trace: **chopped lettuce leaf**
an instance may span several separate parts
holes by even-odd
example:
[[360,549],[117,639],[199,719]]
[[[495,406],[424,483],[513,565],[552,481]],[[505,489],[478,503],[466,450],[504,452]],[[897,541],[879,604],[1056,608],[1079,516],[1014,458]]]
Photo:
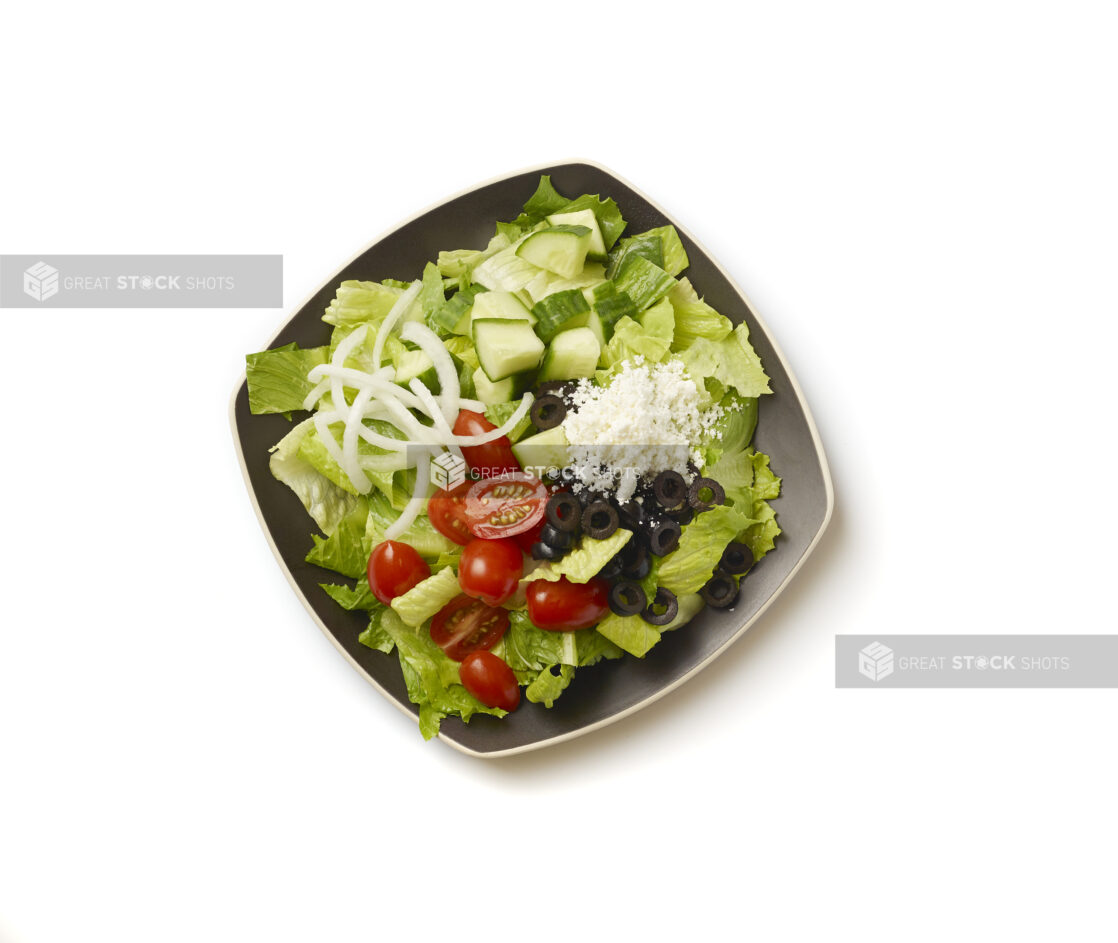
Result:
[[459,335],[445,338],[444,343],[447,349],[451,354],[472,371],[478,369],[480,363],[473,342],[467,337]]
[[658,571],[658,584],[679,596],[697,592],[710,578],[726,547],[744,529],[755,522],[739,509],[722,505],[696,516],[692,522],[684,527],[677,549],[663,558]]
[[661,634],[681,627],[691,621],[706,606],[703,598],[697,592],[677,597],[678,610],[675,618],[666,625],[659,627]]
[[356,496],[339,487],[299,455],[301,445],[307,435],[314,431],[313,419],[307,419],[293,428],[272,450],[269,466],[273,476],[286,485],[296,494],[309,514],[321,530],[328,535],[333,534],[341,521],[357,507],[360,499]]
[[[497,427],[503,426],[511,417],[521,404],[520,400],[510,402],[487,405],[484,416]],[[508,435],[510,442],[514,443],[518,441],[533,428],[529,413],[527,413]]]
[[643,356],[649,362],[663,362],[669,355],[674,324],[671,305],[665,300],[643,312],[641,324],[628,317],[623,317],[615,324],[613,335],[602,351],[602,362],[609,368],[637,356]]
[[301,349],[293,343],[272,350],[251,354],[246,357],[246,372],[250,412],[254,414],[289,413],[303,409],[303,402],[314,386],[307,378],[308,372],[314,367],[328,361],[328,349],[324,347]]
[[541,670],[535,679],[526,686],[525,693],[527,700],[533,703],[543,703],[545,707],[551,708],[555,701],[570,683],[574,675],[574,667],[566,664],[558,665],[559,674],[553,674],[550,667]]
[[384,612],[380,620],[380,628],[396,645],[409,697],[419,708],[419,727],[425,740],[437,735],[442,719],[451,714],[458,714],[465,723],[476,713],[485,713],[503,717],[507,712],[501,709],[487,707],[467,692],[460,682],[458,664],[452,660],[431,640],[428,632],[422,628],[417,629],[406,626],[395,612],[390,609]]
[[333,534],[325,539],[312,534],[314,546],[305,558],[307,562],[340,573],[345,576],[356,579],[366,574],[370,549],[365,541],[366,523],[369,513],[367,501],[361,497],[351,512],[342,519]]
[[684,351],[700,338],[715,342],[721,341],[733,331],[733,324],[729,319],[719,313],[700,298],[687,278],[682,278],[671,290],[668,295],[675,314],[675,334],[673,342],[673,351]]
[[[741,451],[750,443],[757,424],[758,402],[757,397],[743,397],[731,390],[719,402],[724,414],[713,423],[708,433],[707,441],[723,455]],[[710,475],[721,482],[722,478]],[[711,474],[708,469],[705,474]]]
[[627,257],[631,255],[638,255],[660,268],[664,268],[664,243],[658,234],[650,233],[645,233],[629,237],[621,241],[610,255],[608,274],[610,278],[614,277],[622,267]]
[[[426,515],[419,515],[415,521],[397,540],[411,544],[427,562],[436,561],[443,553],[453,553],[461,548],[436,530]],[[368,497],[369,512],[366,527],[366,541],[370,550],[385,539],[384,532],[400,515],[385,495],[378,493],[371,493]]]
[[355,281],[343,281],[339,287],[334,298],[322,319],[331,325],[352,324],[364,322],[379,323],[389,312],[409,283],[395,283],[391,286],[375,282]]
[[734,387],[742,396],[755,397],[771,392],[769,380],[749,340],[748,327],[743,323],[738,325],[730,335],[717,342],[702,338],[696,339],[687,350],[680,355],[693,379],[699,381],[712,376],[726,387]]
[[357,583],[355,587],[351,587],[345,584],[332,584],[324,583],[318,585],[343,608],[347,610],[373,610],[384,607],[382,603],[372,594],[367,579],[363,576]]
[[624,616],[611,612],[597,626],[597,632],[626,652],[637,657],[643,657],[660,639],[660,632],[658,628],[645,621],[640,615]]
[[523,212],[534,222],[538,222],[566,207],[570,201],[559,193],[553,186],[549,175],[542,175],[535,191],[524,205]]
[[391,600],[391,607],[407,625],[415,627],[421,625],[462,592],[454,568],[446,567],[419,583],[407,592]]
[[391,653],[395,645],[394,639],[384,626],[384,615],[392,611],[378,602],[378,608],[371,611],[369,625],[358,635],[358,642],[366,647],[386,653]]
[[660,237],[662,244],[662,255],[663,261],[661,266],[670,276],[677,276],[689,266],[689,260],[676,229],[670,225],[666,225],[648,231],[647,235],[654,235]]
[[627,225],[616,202],[611,198],[602,201],[598,195],[584,194],[562,205],[561,212],[568,213],[588,209],[593,211],[607,250],[611,249],[621,235]]
[[578,545],[559,560],[544,563],[526,576],[522,582],[527,582],[542,579],[554,582],[565,576],[573,583],[585,583],[595,576],[616,553],[620,551],[632,536],[632,532],[620,527],[610,536],[600,541],[583,535]]

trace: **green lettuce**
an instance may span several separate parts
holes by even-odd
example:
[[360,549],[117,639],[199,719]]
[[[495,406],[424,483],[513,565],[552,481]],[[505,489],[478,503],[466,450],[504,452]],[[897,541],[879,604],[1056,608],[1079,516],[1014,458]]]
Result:
[[675,279],[662,269],[646,259],[636,254],[629,254],[621,265],[614,279],[617,289],[628,294],[640,312],[655,304],[667,295],[676,283]]
[[692,522],[684,527],[676,550],[662,559],[658,572],[659,585],[670,590],[678,596],[697,592],[710,578],[721,557],[726,545],[736,539],[737,535],[755,521],[737,508],[721,505],[696,516]]
[[250,412],[254,414],[282,413],[288,415],[294,411],[303,409],[303,402],[314,386],[307,378],[307,374],[314,367],[327,362],[328,352],[326,347],[302,349],[293,343],[272,350],[251,354],[246,357],[246,372]]
[[[395,539],[409,544],[414,547],[424,559],[430,562],[437,560],[441,554],[452,553],[460,549],[458,545],[437,531],[427,516],[421,514],[406,531]],[[385,539],[384,532],[400,516],[389,499],[381,493],[371,493],[368,497],[369,512],[366,527],[366,542],[370,548],[374,547]]]
[[384,618],[386,614],[391,614],[391,609],[376,601],[376,605],[370,612],[370,617],[368,625],[358,636],[358,642],[366,647],[386,653],[391,653],[395,646],[394,639],[384,626]]
[[313,547],[306,557],[306,562],[334,571],[355,579],[365,575],[371,549],[365,539],[366,523],[369,513],[367,500],[360,498],[352,511],[340,521],[335,531],[325,539],[317,535],[312,535]]
[[551,708],[554,702],[570,683],[574,676],[574,667],[564,664],[556,666],[559,670],[559,674],[553,674],[550,667],[544,669],[526,686],[525,693],[527,700],[534,703],[543,703],[545,707]]
[[693,343],[701,338],[714,342],[718,342],[729,336],[733,329],[733,323],[701,299],[687,278],[681,278],[667,296],[673,308],[675,317],[675,333],[673,341],[673,351],[683,351],[691,347]]
[[477,712],[503,717],[507,712],[501,709],[488,707],[469,694],[460,681],[458,663],[450,659],[431,639],[427,630],[408,627],[393,610],[388,609],[381,616],[377,630],[377,637],[382,631],[396,646],[410,701],[419,707],[419,726],[424,739],[430,739],[437,735],[442,720],[448,715],[458,714],[465,723]]
[[661,266],[670,276],[677,276],[689,266],[689,260],[676,229],[670,224],[647,231],[646,235],[659,237],[662,245],[662,262]]
[[585,583],[595,576],[616,553],[620,551],[632,536],[632,532],[624,528],[620,528],[605,539],[598,540],[583,535],[577,546],[559,560],[546,562],[524,577],[524,583],[541,579],[554,582],[564,576],[573,583]]
[[711,376],[725,387],[733,387],[744,397],[756,397],[770,392],[769,379],[762,366],[758,356],[751,345],[747,326],[743,323],[737,326],[731,334],[716,343],[704,337],[697,338],[680,356],[692,378],[697,382]]
[[[323,320],[332,325],[355,324],[363,322],[378,323],[389,313],[395,303],[404,292],[400,287],[390,286],[375,282],[357,281],[343,281],[337,290],[335,297],[326,311]],[[398,283],[406,287],[408,283]]]
[[272,475],[291,489],[297,496],[318,527],[327,535],[334,533],[340,522],[358,506],[360,499],[337,485],[299,455],[303,440],[314,430],[313,419],[307,419],[294,427],[272,450],[269,465]]
[[405,624],[415,627],[420,625],[433,616],[448,603],[461,593],[456,572],[452,567],[446,567],[422,581],[402,595],[392,599],[390,606],[400,617]]
[[651,362],[660,362],[667,358],[671,345],[674,326],[673,312],[670,303],[665,299],[642,313],[639,322],[624,316],[616,323],[613,335],[603,351],[602,360],[609,368],[639,355]]
[[325,583],[319,584],[322,589],[343,608],[350,611],[355,610],[365,610],[370,611],[383,608],[383,604],[372,594],[366,577],[362,577],[353,588],[345,584],[335,584]]
[[596,628],[598,633],[626,652],[637,657],[643,657],[661,638],[660,630],[643,619],[640,615],[622,616],[610,611]]
[[[484,414],[487,419],[497,427],[501,427],[509,420],[520,405],[520,400],[515,401],[488,405]],[[507,435],[511,443],[517,442],[527,433],[533,429],[529,413],[526,413]]]

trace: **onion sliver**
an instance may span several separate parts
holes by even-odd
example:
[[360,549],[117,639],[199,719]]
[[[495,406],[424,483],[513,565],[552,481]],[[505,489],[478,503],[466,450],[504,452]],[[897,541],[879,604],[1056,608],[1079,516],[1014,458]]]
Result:
[[336,411],[318,412],[313,418],[314,423],[319,439],[331,457],[346,473],[359,493],[367,493],[371,486],[363,472],[359,473],[359,479],[364,482],[364,491],[361,491],[360,481],[355,481],[346,468],[346,463],[342,448],[338,446],[337,442],[329,427],[332,422],[345,421],[346,417]]
[[433,395],[422,381],[417,377],[411,380],[409,385],[426,407],[433,421],[434,427],[445,438],[442,444],[446,444],[455,456],[463,458],[461,450],[454,442],[454,434],[444,415],[441,413]]
[[485,444],[506,435],[515,428],[527,413],[533,401],[533,394],[525,393],[521,403],[510,417],[502,426],[484,433],[468,436],[453,436],[453,443],[446,443],[466,447]]
[[[331,365],[343,369],[346,358],[357,346],[364,341],[368,331],[367,325],[363,324],[356,328],[340,342],[331,358]],[[335,408],[340,410],[346,406],[343,385],[340,379],[332,377],[331,386],[331,392]],[[312,377],[315,367],[307,376],[313,382],[318,377]]]
[[372,364],[375,370],[380,368],[384,347],[388,336],[398,320],[406,314],[417,297],[421,287],[421,282],[416,281],[399,297],[382,322],[378,329],[373,351]]
[[358,462],[358,432],[363,426],[364,410],[373,394],[371,390],[366,389],[358,392],[346,418],[342,450],[344,461],[342,467],[360,494],[366,494],[371,488],[371,483]]
[[426,502],[429,483],[430,464],[425,453],[417,462],[417,467],[414,493],[397,520],[385,530],[385,538],[390,540],[395,539],[405,532],[415,521]]
[[450,425],[456,421],[459,410],[460,386],[457,372],[450,354],[443,342],[430,328],[417,322],[408,322],[401,331],[401,339],[417,344],[432,360],[440,385],[440,392],[437,399],[446,423]]

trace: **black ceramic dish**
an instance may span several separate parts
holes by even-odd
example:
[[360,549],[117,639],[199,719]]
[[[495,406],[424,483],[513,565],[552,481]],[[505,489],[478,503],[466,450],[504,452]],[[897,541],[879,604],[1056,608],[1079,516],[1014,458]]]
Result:
[[[325,281],[317,293],[301,306],[263,349],[295,341],[308,348],[326,343],[331,329],[320,319],[342,279],[414,279],[439,250],[486,245],[496,220],[514,219],[544,173],[550,175],[558,191],[568,196],[594,192],[617,200],[632,234],[669,223],[677,228],[691,262],[686,274],[706,301],[735,322],[747,322],[753,343],[771,379],[773,395],[762,397],[755,445],[771,456],[773,469],[783,478],[783,496],[773,504],[783,531],[774,548],[744,581],[740,598],[732,610],[705,610],[685,628],[666,634],[643,660],[629,656],[581,670],[552,709],[523,701],[517,711],[502,719],[478,714],[468,725],[453,717],[443,721],[439,739],[464,752],[488,758],[538,748],[583,734],[623,717],[661,697],[700,670],[741,636],[784,588],[818,541],[832,513],[833,495],[826,459],[807,405],[775,341],[731,279],[677,221],[608,169],[583,160],[524,170],[481,185],[437,205],[388,232]],[[241,377],[231,403],[231,425],[248,488],[268,540],[297,593],[329,639],[372,684],[414,718],[419,712],[408,700],[398,659],[360,646],[356,638],[367,622],[362,613],[342,610],[317,585],[339,577],[304,561],[314,526],[297,497],[268,472],[269,449],[292,427],[281,415],[253,416],[249,413],[246,382]]]

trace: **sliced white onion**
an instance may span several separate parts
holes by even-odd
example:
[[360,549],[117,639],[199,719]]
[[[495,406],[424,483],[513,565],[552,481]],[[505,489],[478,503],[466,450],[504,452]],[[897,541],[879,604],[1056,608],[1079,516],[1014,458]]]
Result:
[[433,421],[434,427],[444,438],[443,444],[447,445],[451,452],[459,458],[463,457],[460,447],[454,444],[454,433],[440,409],[433,395],[423,382],[418,377],[412,379],[409,385],[416,395],[424,404]]
[[484,413],[486,409],[486,405],[479,400],[463,399],[459,400],[459,408],[480,413]]
[[478,435],[464,436],[455,435],[452,443],[460,446],[467,447],[485,444],[508,434],[523,418],[530,408],[534,397],[529,393],[525,393],[521,403],[507,421],[500,427]]
[[379,327],[374,345],[372,363],[374,369],[380,368],[384,347],[388,336],[398,320],[406,314],[417,297],[421,287],[421,282],[416,281],[399,297]]
[[[320,440],[333,460],[345,471],[345,460],[342,450],[338,445],[329,427],[332,422],[343,421],[346,417],[335,411],[318,412],[313,418],[314,424]],[[354,481],[354,487],[359,488],[358,483]],[[360,477],[364,479],[363,473]]]
[[[303,401],[303,409],[312,411],[318,402],[331,388],[331,381],[328,377],[318,382]],[[314,378],[311,378],[312,382]]]
[[[331,359],[331,365],[340,368],[344,367],[345,360],[356,347],[364,341],[368,330],[367,325],[361,324],[340,342]],[[332,378],[331,385],[331,392],[335,409],[343,409],[346,405],[343,385],[340,379]],[[317,370],[317,366],[308,373],[308,377],[313,381],[318,378],[312,375]]]
[[441,444],[435,430],[419,422],[398,400],[385,399],[379,402],[387,411],[391,421],[415,443]]
[[319,364],[308,371],[308,378],[312,383],[321,379],[340,379],[346,385],[356,388],[361,388],[375,382],[390,382],[394,373],[394,368],[390,366],[383,367],[373,373],[369,373],[355,368],[332,364]]
[[414,493],[397,520],[385,530],[385,539],[395,539],[405,532],[417,518],[426,501],[429,484],[429,464],[428,457],[425,452],[418,460]]
[[371,483],[360,465],[358,454],[358,433],[363,424],[364,410],[373,394],[371,390],[366,389],[358,392],[345,420],[345,426],[343,437],[342,453],[344,461],[342,466],[359,494],[367,494],[371,487]]
[[440,409],[447,424],[453,424],[457,417],[459,409],[460,389],[458,374],[450,354],[442,340],[426,325],[415,322],[407,322],[401,331],[402,339],[417,344],[432,360],[440,385],[440,392],[437,398]]

